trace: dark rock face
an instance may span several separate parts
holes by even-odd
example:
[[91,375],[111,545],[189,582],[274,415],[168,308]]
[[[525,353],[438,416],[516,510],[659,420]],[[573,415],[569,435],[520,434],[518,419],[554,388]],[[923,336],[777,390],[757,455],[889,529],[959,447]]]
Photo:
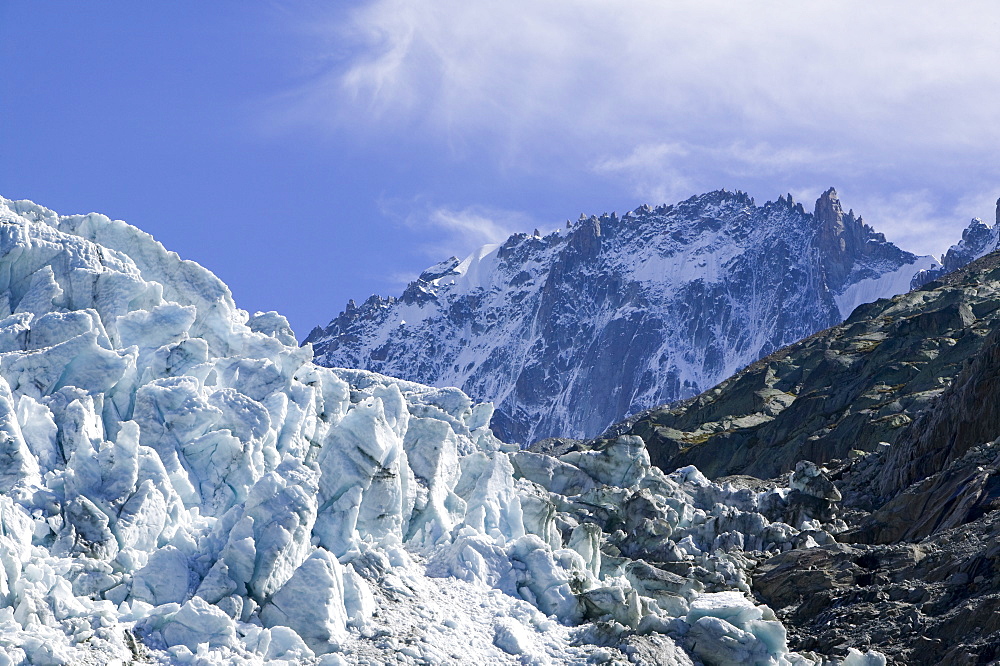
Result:
[[[818,228],[816,245],[823,263],[828,287],[835,293],[840,293],[850,284],[860,280],[880,277],[879,267],[893,265],[898,258],[898,249],[886,241],[884,235],[876,232],[851,210],[845,214],[835,190],[831,187],[817,200],[813,216]],[[852,263],[839,260],[845,256],[861,259]]]
[[[933,286],[859,308],[846,322],[772,354],[698,397],[682,403],[641,413],[608,434],[636,434],[646,439],[653,462],[666,470],[693,463],[710,477],[741,473],[767,478],[789,471],[802,458],[821,463],[846,457],[852,450],[874,452],[881,442],[908,444],[892,448],[894,478],[879,479],[876,492],[880,498],[900,491],[929,470],[949,462],[973,445],[993,438],[1000,409],[996,409],[996,376],[989,371],[999,350],[995,330],[1000,322],[1000,260],[992,254]],[[928,410],[933,403],[944,407]]]
[[[461,262],[453,258],[429,269],[398,298],[371,297],[360,307],[351,304],[325,328],[312,331],[306,341],[314,345],[317,362],[329,366],[359,367],[423,383],[459,386],[476,399],[497,403],[492,427],[503,439],[528,443],[546,437],[592,437],[612,423],[641,409],[693,396],[770,352],[841,320],[862,298],[892,295],[907,288],[911,275],[932,262],[899,250],[849,212],[845,214],[832,188],[820,198],[812,215],[788,197],[758,207],[747,194],[717,191],[670,206],[642,207],[621,217],[614,214],[582,219],[571,227],[545,236],[518,234]],[[872,295],[854,286],[898,270],[900,279]]]
[[1000,513],[994,511],[974,522],[939,532],[918,542],[899,542],[882,546],[840,544],[809,549],[796,549],[766,560],[754,571],[753,592],[772,607],[789,630],[789,644],[799,650],[827,651],[837,645],[872,646],[888,655],[890,663],[918,666],[944,664],[989,664],[1000,658]]
[[887,465],[892,472],[880,478],[877,492],[882,496],[891,496],[925,476],[928,470],[943,469],[976,445],[993,439],[1000,434],[1000,328],[990,321],[991,332],[987,335],[981,348],[960,373],[952,387],[929,409],[922,412],[899,446],[891,449]]
[[[966,454],[946,465],[928,461],[927,470],[941,470],[926,476],[917,472],[914,484],[889,496],[891,498],[844,536],[845,540],[857,543],[889,544],[901,541],[916,541],[940,531],[964,525],[973,521],[1000,506],[1000,476],[997,472],[1000,465],[1000,452],[991,444],[970,448]],[[899,480],[898,455],[891,455],[911,448],[912,444],[906,443],[893,449],[879,467],[877,475],[850,469],[852,476],[870,481],[869,489],[856,489],[854,494],[863,496],[882,482]]]

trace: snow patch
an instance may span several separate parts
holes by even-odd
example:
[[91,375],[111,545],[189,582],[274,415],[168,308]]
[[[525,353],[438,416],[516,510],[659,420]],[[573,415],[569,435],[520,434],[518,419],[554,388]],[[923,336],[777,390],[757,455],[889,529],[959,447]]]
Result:
[[881,298],[889,298],[909,291],[911,281],[915,275],[921,271],[935,269],[940,265],[932,256],[919,256],[915,262],[904,265],[896,269],[883,273],[877,277],[864,279],[849,285],[841,294],[833,295],[842,317],[846,319],[859,305],[872,302]]

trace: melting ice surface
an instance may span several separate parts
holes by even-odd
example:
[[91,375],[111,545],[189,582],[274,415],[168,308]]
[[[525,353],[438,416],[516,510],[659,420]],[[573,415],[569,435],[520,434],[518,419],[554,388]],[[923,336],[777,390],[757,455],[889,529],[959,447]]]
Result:
[[[666,475],[651,466],[640,439],[625,437],[604,451],[570,453],[558,458],[522,452],[497,440],[488,428],[492,406],[474,403],[457,389],[436,389],[365,372],[318,368],[277,313],[248,314],[236,308],[225,284],[199,265],[182,260],[133,226],[98,215],[61,217],[29,202],[0,201],[0,664],[190,663],[195,664],[493,663],[812,664],[817,659],[789,652],[783,626],[748,594],[748,571],[762,554],[831,542],[838,525],[825,523],[788,503],[788,488],[761,492],[710,483],[693,467]],[[881,655],[853,653],[843,664],[885,664]]]

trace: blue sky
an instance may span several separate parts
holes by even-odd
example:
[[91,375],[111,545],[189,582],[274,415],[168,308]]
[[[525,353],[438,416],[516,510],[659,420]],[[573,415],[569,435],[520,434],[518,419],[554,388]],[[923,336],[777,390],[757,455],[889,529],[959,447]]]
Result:
[[954,241],[973,215],[991,222],[1000,188],[1000,5],[991,1],[943,5],[927,2],[763,2],[562,0],[533,1],[381,0],[366,2],[0,2],[0,195],[34,200],[61,213],[98,211],[142,227],[175,251],[210,268],[230,285],[241,308],[279,310],[289,317],[299,337],[335,316],[349,299],[399,293],[403,283],[432,263],[518,231],[553,228],[582,213],[619,212],[722,187],[747,190],[761,202],[788,191],[808,203],[832,184],[847,205],[907,250],[938,254]]

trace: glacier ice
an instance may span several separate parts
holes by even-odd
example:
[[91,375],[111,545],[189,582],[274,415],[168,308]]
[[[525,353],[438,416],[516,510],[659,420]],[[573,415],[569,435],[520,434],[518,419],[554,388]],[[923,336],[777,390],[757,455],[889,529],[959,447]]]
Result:
[[[207,270],[177,257],[140,230],[99,215],[62,217],[29,202],[0,201],[0,663],[105,663],[147,659],[173,663],[352,663],[480,661],[484,663],[624,663],[655,652],[658,663],[691,664],[691,655],[721,663],[814,664],[789,650],[783,629],[770,611],[749,598],[748,573],[760,554],[831,541],[837,526],[788,504],[788,488],[758,492],[709,481],[693,467],[666,474],[651,465],[639,438],[622,438],[600,451],[578,451],[556,458],[525,452],[496,439],[488,427],[493,407],[475,404],[458,389],[437,389],[358,370],[334,370],[313,365],[310,348],[298,348],[286,320],[276,313],[249,314],[237,309],[226,286]],[[821,471],[804,467],[796,484],[821,488]],[[857,654],[844,663],[877,663],[877,654]]]
[[315,550],[294,572],[290,579],[271,595],[260,614],[261,621],[266,627],[284,626],[295,630],[315,652],[326,653],[337,649],[346,632],[347,612],[345,605],[344,576],[340,563],[329,551],[320,548]]

